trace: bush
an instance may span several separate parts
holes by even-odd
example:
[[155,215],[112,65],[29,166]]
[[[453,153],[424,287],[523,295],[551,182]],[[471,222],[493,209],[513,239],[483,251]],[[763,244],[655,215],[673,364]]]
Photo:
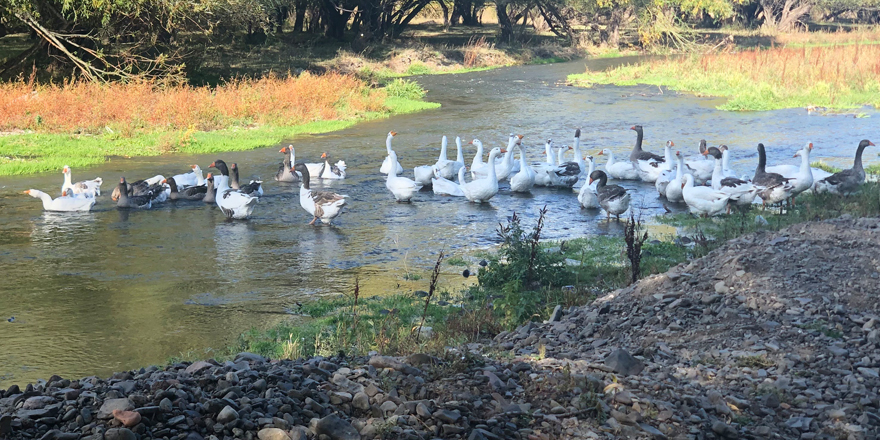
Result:
[[388,83],[385,87],[386,92],[389,97],[403,98],[415,100],[420,100],[426,95],[427,91],[423,88],[417,82],[403,79],[397,79]]

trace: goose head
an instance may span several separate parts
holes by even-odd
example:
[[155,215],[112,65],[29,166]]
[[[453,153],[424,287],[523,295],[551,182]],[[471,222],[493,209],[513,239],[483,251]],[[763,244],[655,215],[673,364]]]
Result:
[[588,181],[588,185],[592,184],[594,181],[598,181],[600,186],[604,186],[607,182],[607,175],[604,171],[598,170],[594,170],[589,176]]
[[630,128],[630,129],[635,131],[640,134],[643,133],[643,127],[640,125],[635,125],[631,127]]
[[71,172],[71,170],[69,166],[65,165],[62,170],[62,173],[65,174],[70,174]]
[[218,160],[213,161],[209,166],[209,167],[218,169],[221,173],[223,175],[228,176],[229,174],[229,170],[226,164],[223,160]]
[[706,156],[710,153],[708,153],[707,143],[704,139],[700,141],[699,147],[699,151],[701,155]]
[[706,150],[706,155],[710,155],[716,159],[721,159],[722,157],[722,151],[715,147],[711,147]]

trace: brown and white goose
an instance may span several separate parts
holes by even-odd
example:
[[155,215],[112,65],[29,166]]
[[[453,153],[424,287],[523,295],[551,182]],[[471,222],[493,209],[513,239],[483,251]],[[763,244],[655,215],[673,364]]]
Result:
[[309,225],[314,225],[316,220],[321,219],[322,223],[328,224],[342,212],[342,208],[346,203],[346,196],[326,191],[311,190],[309,185],[310,179],[308,168],[303,164],[296,164],[294,170],[302,175],[302,179],[300,193],[300,204],[313,218]]
[[766,152],[763,144],[759,143],[757,147],[759,158],[759,162],[752,180],[752,184],[758,187],[758,196],[761,197],[763,205],[780,203],[790,197],[794,187],[789,183],[789,179],[779,174],[766,172]]

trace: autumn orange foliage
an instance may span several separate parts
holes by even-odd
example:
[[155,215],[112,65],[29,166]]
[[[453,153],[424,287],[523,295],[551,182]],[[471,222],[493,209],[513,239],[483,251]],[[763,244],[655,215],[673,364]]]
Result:
[[0,131],[19,130],[59,133],[94,133],[109,130],[127,133],[188,129],[206,131],[238,126],[249,126],[267,124],[292,125],[321,120],[342,119],[359,116],[366,112],[384,111],[384,90],[370,88],[357,78],[339,74],[313,75],[306,73],[299,76],[233,80],[216,87],[166,86],[148,82],[98,84],[81,81],[73,81],[58,85],[43,85],[24,80],[0,84]]

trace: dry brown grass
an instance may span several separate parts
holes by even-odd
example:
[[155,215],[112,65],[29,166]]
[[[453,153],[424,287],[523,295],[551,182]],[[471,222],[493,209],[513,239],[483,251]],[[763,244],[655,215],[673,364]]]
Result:
[[318,76],[306,74],[295,76],[234,80],[216,87],[164,86],[148,82],[118,83],[102,85],[78,81],[61,84],[42,85],[23,80],[0,84],[0,131],[24,129],[57,133],[95,133],[109,129],[128,134],[135,132],[184,129],[206,131],[236,126],[247,126],[264,124],[293,125],[314,121],[348,118],[367,112],[383,110],[385,91],[369,88],[356,77],[332,73]]

